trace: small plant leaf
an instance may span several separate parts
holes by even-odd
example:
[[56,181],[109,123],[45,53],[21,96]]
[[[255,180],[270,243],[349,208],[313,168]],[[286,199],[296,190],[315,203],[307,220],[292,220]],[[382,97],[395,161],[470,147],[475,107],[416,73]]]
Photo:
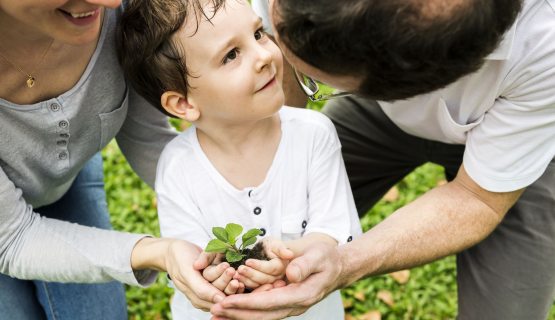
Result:
[[239,261],[245,256],[237,252],[233,251],[227,251],[226,254],[226,258],[227,262],[231,263]]
[[256,237],[261,233],[260,229],[255,228],[248,230],[242,237],[242,241],[241,248],[243,249],[255,243],[256,243]]
[[226,230],[224,228],[220,227],[213,227],[212,230],[213,234],[217,237],[216,238],[222,241],[227,242],[228,240],[228,234]]
[[261,230],[256,228],[255,228],[248,230],[242,237],[242,241],[245,242],[250,238],[254,238],[259,235],[261,234]]
[[256,243],[256,237],[252,237],[250,238],[245,239],[247,240],[243,240],[241,247],[242,248],[246,248],[251,245],[255,243]]
[[228,237],[228,241],[231,245],[235,245],[236,241],[236,238],[242,233],[243,229],[241,225],[233,223],[230,223],[226,225],[225,229],[227,233]]
[[205,249],[206,252],[210,252],[223,253],[229,248],[229,245],[222,241],[218,239],[212,239],[207,245]]

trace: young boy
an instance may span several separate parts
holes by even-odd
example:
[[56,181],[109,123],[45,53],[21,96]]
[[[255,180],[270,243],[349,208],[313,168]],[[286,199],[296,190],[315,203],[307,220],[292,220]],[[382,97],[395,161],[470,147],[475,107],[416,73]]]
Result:
[[[185,239],[203,248],[212,238],[212,228],[232,222],[240,224],[246,229],[259,228],[264,236],[271,236],[276,240],[268,242],[270,261],[251,260],[236,270],[223,263],[204,269],[203,274],[208,281],[227,294],[242,293],[245,287],[254,288],[282,279],[287,261],[282,261],[275,252],[281,250],[293,256],[317,241],[333,246],[344,243],[361,233],[357,215],[341,155],[340,145],[332,123],[324,115],[311,110],[282,107],[284,96],[281,86],[282,74],[282,57],[278,48],[263,32],[260,18],[255,15],[245,0],[216,1],[152,0],[143,2],[132,1],[126,9],[120,30],[122,37],[120,57],[125,73],[138,92],[167,114],[189,121],[193,125],[167,145],[158,163],[156,186],[161,233],[165,236]],[[344,314],[339,292],[335,292],[307,311],[300,319],[344,319]],[[210,319],[210,313],[195,309],[182,293],[177,292],[172,299],[172,313],[175,319]]]

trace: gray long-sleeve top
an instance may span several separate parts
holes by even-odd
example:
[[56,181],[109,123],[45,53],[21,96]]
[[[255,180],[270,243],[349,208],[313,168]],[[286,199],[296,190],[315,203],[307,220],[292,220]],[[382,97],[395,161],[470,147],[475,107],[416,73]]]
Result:
[[83,165],[115,136],[122,151],[136,172],[149,184],[153,184],[157,159],[163,147],[175,134],[168,125],[167,118],[128,88],[117,61],[115,50],[115,27],[118,11],[107,9],[97,47],[86,70],[76,85],[65,94],[31,105],[16,105],[0,98],[0,272],[17,278],[67,282],[101,282],[115,279],[130,284],[138,284],[130,266],[130,254],[135,243],[144,236],[97,229],[39,216],[33,209],[57,201],[67,191]]

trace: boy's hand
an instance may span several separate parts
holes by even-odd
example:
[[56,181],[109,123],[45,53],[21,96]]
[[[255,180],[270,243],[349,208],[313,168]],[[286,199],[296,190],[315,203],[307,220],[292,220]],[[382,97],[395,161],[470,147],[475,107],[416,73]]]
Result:
[[292,259],[294,255],[292,251],[288,249],[282,241],[268,237],[263,240],[265,252],[270,260],[266,261],[262,260],[250,259],[246,261],[245,265],[238,268],[237,273],[234,277],[249,288],[257,288],[265,284],[271,284],[281,279],[285,276],[285,269],[290,259]]
[[211,265],[204,269],[202,273],[203,277],[208,281],[214,286],[223,292],[227,295],[235,294],[244,292],[245,285],[232,277],[236,274],[235,268],[230,267],[228,262],[223,262],[216,265]]
[[245,289],[245,285],[232,278],[236,273],[235,269],[231,267],[228,262],[222,262],[223,254],[209,253],[203,251],[194,263],[194,268],[197,270],[202,271],[202,276],[214,286],[227,295],[239,293],[243,293]]

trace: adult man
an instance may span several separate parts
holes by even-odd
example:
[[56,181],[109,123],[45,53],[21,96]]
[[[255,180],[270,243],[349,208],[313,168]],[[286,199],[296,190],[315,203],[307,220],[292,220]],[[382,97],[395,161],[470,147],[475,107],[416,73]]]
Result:
[[450,182],[431,191],[399,210],[359,238],[333,252],[313,248],[290,263],[287,274],[291,282],[288,286],[246,296],[230,296],[211,308],[215,315],[228,318],[273,319],[300,313],[331,291],[364,277],[423,264],[457,252],[459,319],[544,319],[552,302],[555,285],[555,47],[555,0],[498,1],[457,0],[397,1],[276,0],[270,7],[276,38],[288,60],[298,71],[338,88],[372,99],[348,98],[330,101],[325,111],[335,123],[343,145],[343,152],[359,213],[363,214],[396,182],[418,165],[430,161],[443,165]]

